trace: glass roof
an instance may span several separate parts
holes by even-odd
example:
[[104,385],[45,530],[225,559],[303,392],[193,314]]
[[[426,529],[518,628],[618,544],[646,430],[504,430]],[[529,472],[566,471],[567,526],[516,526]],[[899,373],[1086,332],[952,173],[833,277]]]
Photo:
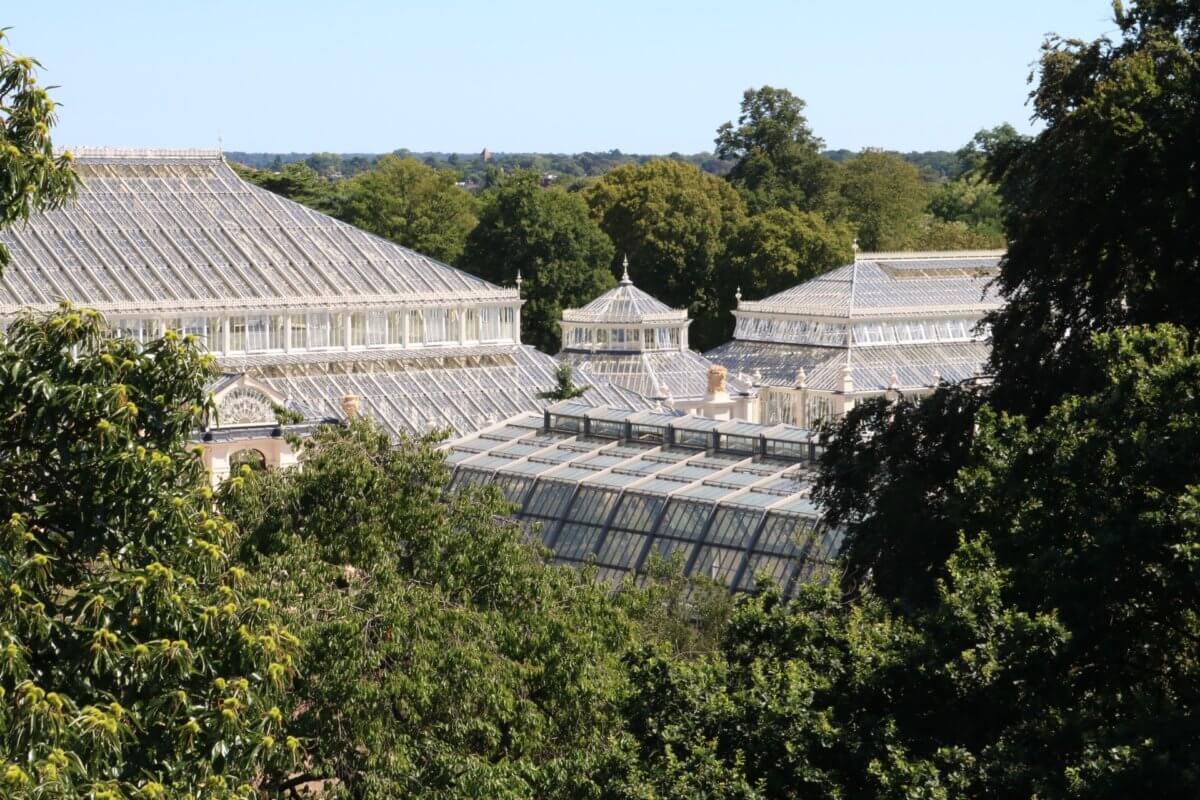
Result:
[[[392,433],[419,433],[446,428],[459,435],[479,430],[524,412],[546,407],[550,402],[536,396],[555,387],[557,361],[529,346],[513,346],[494,355],[453,359],[434,354],[402,357],[355,364],[353,369],[338,369],[331,363],[265,364],[248,368],[246,372],[290,400],[298,401],[328,417],[342,417],[341,400],[347,393],[359,397],[361,411],[382,423]],[[650,401],[630,391],[581,375],[577,383],[593,387],[587,393],[588,401],[631,409],[649,409]],[[507,434],[510,427],[487,434],[495,438]],[[518,427],[512,431],[529,431]]]
[[626,263],[626,270],[619,285],[579,309],[568,309],[563,312],[563,320],[567,322],[596,322],[635,323],[649,321],[687,321],[687,310],[676,310],[634,286],[629,276]]
[[887,391],[894,381],[899,390],[929,389],[936,381],[954,383],[971,378],[984,370],[990,354],[990,344],[985,341],[842,348],[795,345],[772,342],[745,341],[736,339],[705,353],[707,358],[733,372],[751,375],[760,386],[797,387],[802,379],[806,388],[816,391],[832,392],[841,390],[842,370],[850,365],[854,392],[875,393]]
[[[492,467],[495,452],[525,452],[544,433],[526,427],[544,418],[529,414],[487,433],[472,435],[443,446],[453,467],[452,487],[494,482],[517,507],[517,519],[541,524],[536,534],[561,563],[597,563],[606,580],[615,583],[644,571],[651,553],[680,553],[688,575],[707,575],[740,592],[752,589],[760,572],[777,581],[790,595],[799,581],[822,579],[840,544],[840,533],[822,527],[810,497],[812,466],[794,459],[769,459],[730,451],[689,449],[573,435],[553,446],[556,453],[569,453],[573,457],[539,476],[521,469],[541,456],[536,452],[499,470]],[[736,424],[736,435],[793,435],[800,429]],[[552,419],[567,412],[586,413],[573,403],[559,403],[549,409]],[[665,417],[661,422],[674,425],[687,418]],[[625,412],[631,421],[647,414]]]
[[363,300],[464,299],[519,301],[515,290],[504,289],[411,250],[375,236],[241,180],[216,151],[82,150],[75,151],[75,167],[82,179],[76,198],[59,209],[35,214],[28,223],[5,228],[0,236],[13,255],[0,286],[0,313],[11,313],[24,306],[52,308],[60,297],[107,312],[152,309],[161,311],[242,307],[262,308],[298,300],[348,306]]
[[[559,360],[571,364],[576,371],[630,390],[649,398],[697,399],[706,396],[708,384],[708,372],[714,363],[692,350],[625,352],[592,352],[576,350],[564,350],[555,357]],[[730,375],[727,379],[728,391],[731,395],[743,395],[753,392],[751,383]]]
[[1001,251],[967,255],[958,253],[902,254],[883,258],[864,255],[851,264],[833,270],[797,286],[758,301],[739,302],[738,311],[764,311],[830,318],[880,317],[893,314],[946,313],[956,310],[981,313],[1002,305],[990,280],[997,274]]

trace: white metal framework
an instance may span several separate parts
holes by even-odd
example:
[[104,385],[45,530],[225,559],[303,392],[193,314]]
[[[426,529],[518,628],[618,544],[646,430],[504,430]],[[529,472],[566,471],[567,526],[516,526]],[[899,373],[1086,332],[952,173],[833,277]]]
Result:
[[957,382],[981,373],[989,355],[989,332],[982,317],[1003,304],[992,285],[1002,251],[976,252],[862,254],[854,262],[760,301],[738,301],[734,339],[704,355],[734,373],[749,376],[760,389],[761,420],[811,425],[849,410],[856,399],[891,393],[925,394],[940,382]]
[[[702,400],[706,396],[712,363],[688,347],[688,328],[691,323],[685,310],[671,308],[635,286],[629,277],[627,260],[624,273],[618,286],[579,309],[564,310],[562,317],[562,350],[556,358],[570,364],[584,374],[607,381],[650,398],[683,402]],[[748,398],[753,391],[748,383],[735,378],[728,381],[728,394]]]
[[[355,394],[395,432],[447,427],[461,433],[545,403],[536,394],[553,387],[554,360],[520,344],[519,297],[515,290],[502,288],[242,181],[216,151],[87,149],[76,151],[76,169],[82,180],[77,198],[62,208],[40,214],[0,234],[14,258],[0,277],[0,324],[25,309],[50,310],[62,299],[101,310],[116,333],[145,341],[171,329],[195,336],[229,372],[246,372],[291,400],[336,417],[343,394]],[[588,399],[643,409],[649,401],[597,380]]]

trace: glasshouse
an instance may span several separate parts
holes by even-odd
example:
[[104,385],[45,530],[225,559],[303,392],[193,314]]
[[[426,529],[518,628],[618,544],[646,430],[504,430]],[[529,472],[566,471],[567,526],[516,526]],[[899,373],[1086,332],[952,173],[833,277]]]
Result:
[[722,419],[756,419],[757,407],[753,388],[745,381],[713,374],[713,363],[688,347],[689,319],[686,310],[673,309],[635,286],[630,278],[627,259],[619,285],[581,308],[565,310],[562,315],[562,350],[556,358],[572,365],[578,373],[609,382],[660,402],[670,409]]
[[[0,279],[0,324],[26,309],[51,310],[61,298],[102,310],[115,332],[143,340],[171,329],[196,335],[218,358],[223,371],[253,379],[231,394],[241,406],[267,412],[280,399],[319,418],[344,416],[347,396],[395,433],[447,429],[462,434],[546,404],[536,394],[553,388],[557,362],[520,342],[520,299],[516,290],[494,285],[247,183],[214,151],[84,149],[76,152],[75,168],[82,180],[77,198],[60,209],[36,214],[27,224],[6,228],[0,236],[12,251],[12,261]],[[583,377],[590,401],[634,409],[652,406],[635,392]],[[237,416],[218,391],[220,415],[247,425],[271,422]]]
[[686,574],[706,576],[739,591],[752,589],[759,577],[769,578],[789,594],[798,583],[822,576],[840,544],[840,533],[821,525],[810,492],[820,446],[810,431],[785,425],[772,426],[650,411],[635,412],[568,401],[549,406],[542,414],[524,414],[446,445],[454,489],[493,483],[517,508],[518,518],[564,563],[595,564],[600,578],[615,584],[627,575],[641,573],[654,555],[678,559]]
[[842,415],[860,399],[882,396],[922,396],[942,382],[958,382],[982,374],[989,355],[989,334],[983,315],[1003,305],[992,284],[1002,252],[862,254],[852,263],[759,301],[737,300],[735,339],[704,354],[709,360],[727,368],[732,375],[748,376],[759,389],[760,420],[813,427],[823,420]]

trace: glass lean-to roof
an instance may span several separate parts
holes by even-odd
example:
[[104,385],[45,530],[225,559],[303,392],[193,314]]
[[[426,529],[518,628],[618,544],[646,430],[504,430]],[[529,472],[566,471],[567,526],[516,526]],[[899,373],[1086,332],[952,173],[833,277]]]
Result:
[[[527,414],[500,426],[447,444],[445,449],[453,469],[452,488],[494,483],[516,507],[516,516],[550,548],[559,563],[598,564],[602,579],[614,582],[644,571],[653,553],[680,555],[686,573],[707,575],[738,591],[752,589],[756,574],[765,574],[791,594],[798,580],[818,579],[838,552],[840,533],[825,529],[810,499],[816,445],[811,432],[787,426],[722,423],[690,417],[623,412],[625,433],[608,437],[591,434],[588,415],[611,423],[612,410],[588,409],[575,402],[551,405],[542,416]],[[670,443],[692,433],[739,436],[755,442],[751,452],[725,450],[715,438],[711,448],[680,447]],[[663,423],[665,442],[656,443],[629,440],[638,419]],[[521,468],[542,458],[546,452],[571,452],[573,457],[549,470],[528,474]],[[805,444],[785,457],[763,457],[776,443]],[[525,454],[521,459],[494,460],[495,452],[511,453],[514,444]],[[555,432],[568,438],[551,442],[537,438]],[[541,444],[541,449],[525,450],[523,444]]]

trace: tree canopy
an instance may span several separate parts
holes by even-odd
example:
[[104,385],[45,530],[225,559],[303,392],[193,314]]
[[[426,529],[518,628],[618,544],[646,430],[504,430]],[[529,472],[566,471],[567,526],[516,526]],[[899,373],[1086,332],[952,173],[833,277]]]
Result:
[[[56,121],[56,104],[45,89],[37,83],[38,62],[31,58],[14,54],[4,46],[6,29],[0,29],[0,227],[27,220],[32,212],[57,206],[73,195],[76,177],[70,168],[71,157],[68,151],[55,156],[50,130]],[[6,246],[0,242],[0,272],[9,261],[10,254]]]
[[1200,185],[1200,142],[1194,134],[1200,125],[1200,47],[1200,11],[1192,3],[1147,0],[1116,9],[1117,39],[1105,37],[1089,42],[1052,37],[1043,48],[1032,106],[1044,128],[1030,140],[1010,139],[993,143],[987,170],[1006,206],[1005,225],[1011,243],[998,284],[1008,304],[991,317],[993,340],[992,366],[998,377],[998,391],[1007,407],[1039,413],[1063,390],[1087,387],[1097,376],[1085,373],[1092,333],[1123,325],[1174,322],[1196,330],[1200,325],[1200,308],[1192,300],[1200,289],[1195,242],[1200,240],[1200,215],[1196,215],[1196,187]]
[[729,282],[723,279],[727,242],[745,221],[746,209],[741,197],[728,183],[688,165],[670,161],[654,161],[644,165],[619,167],[587,187],[583,193],[594,218],[616,247],[611,272],[619,275],[620,257],[628,256],[634,282],[641,288],[674,308],[687,308],[694,320],[690,337],[698,350],[720,344],[725,322],[720,315],[720,302],[715,287]]
[[916,167],[896,155],[876,150],[867,150],[843,165],[839,189],[846,216],[855,227],[860,248],[866,251],[886,251],[901,250],[911,247],[916,240],[922,217],[929,203],[928,189]]
[[822,141],[814,135],[804,115],[805,101],[785,89],[765,86],[745,91],[736,127],[731,121],[719,126],[716,138],[716,156],[734,163],[726,178],[744,194],[750,210],[756,213],[780,207],[814,212],[826,207],[835,185],[836,166],[821,154]]
[[477,224],[477,209],[473,196],[456,185],[457,177],[454,172],[429,167],[413,159],[385,156],[370,171],[362,172],[339,185],[339,219],[447,263],[455,263],[463,251],[467,236]]
[[515,523],[504,519],[510,507],[495,490],[449,494],[447,465],[431,440],[404,440],[397,447],[371,421],[357,420],[347,428],[326,428],[304,444],[301,470],[254,473],[235,491],[222,492],[221,508],[248,533],[242,554],[250,570],[268,577],[268,590],[302,637],[305,648],[300,677],[286,707],[298,734],[311,741],[304,774],[287,776],[282,785],[324,784],[337,796],[361,798],[424,797],[570,798],[601,795],[597,765],[611,759],[621,725],[616,702],[624,682],[619,660],[633,629],[589,575],[547,564]]
[[551,354],[561,350],[560,321],[563,309],[582,306],[616,284],[610,266],[614,256],[613,245],[589,215],[586,203],[576,194],[539,186],[539,176],[529,171],[510,175],[482,196],[479,223],[466,239],[461,267],[499,285],[513,285],[519,273],[522,278],[522,334],[525,341]]
[[207,471],[188,439],[209,406],[208,384],[215,374],[211,357],[173,333],[144,347],[128,339],[110,338],[98,313],[69,307],[49,317],[23,316],[0,337],[0,418],[0,579],[6,596],[0,610],[0,779],[6,797],[251,797],[264,768],[285,769],[300,757],[299,742],[287,735],[278,702],[295,669],[296,640],[280,626],[272,602],[255,595],[249,574],[229,559],[237,528],[213,512]]
[[851,226],[845,223],[830,223],[817,213],[778,208],[748,217],[734,235],[728,249],[728,256],[731,269],[723,277],[722,301],[739,289],[749,298],[761,298],[794,286],[831,269],[851,262],[854,256],[853,247],[854,236]]
[[243,178],[267,190],[325,213],[336,215],[339,211],[333,184],[301,161],[282,165],[278,171],[254,169],[233,164],[235,171]]

